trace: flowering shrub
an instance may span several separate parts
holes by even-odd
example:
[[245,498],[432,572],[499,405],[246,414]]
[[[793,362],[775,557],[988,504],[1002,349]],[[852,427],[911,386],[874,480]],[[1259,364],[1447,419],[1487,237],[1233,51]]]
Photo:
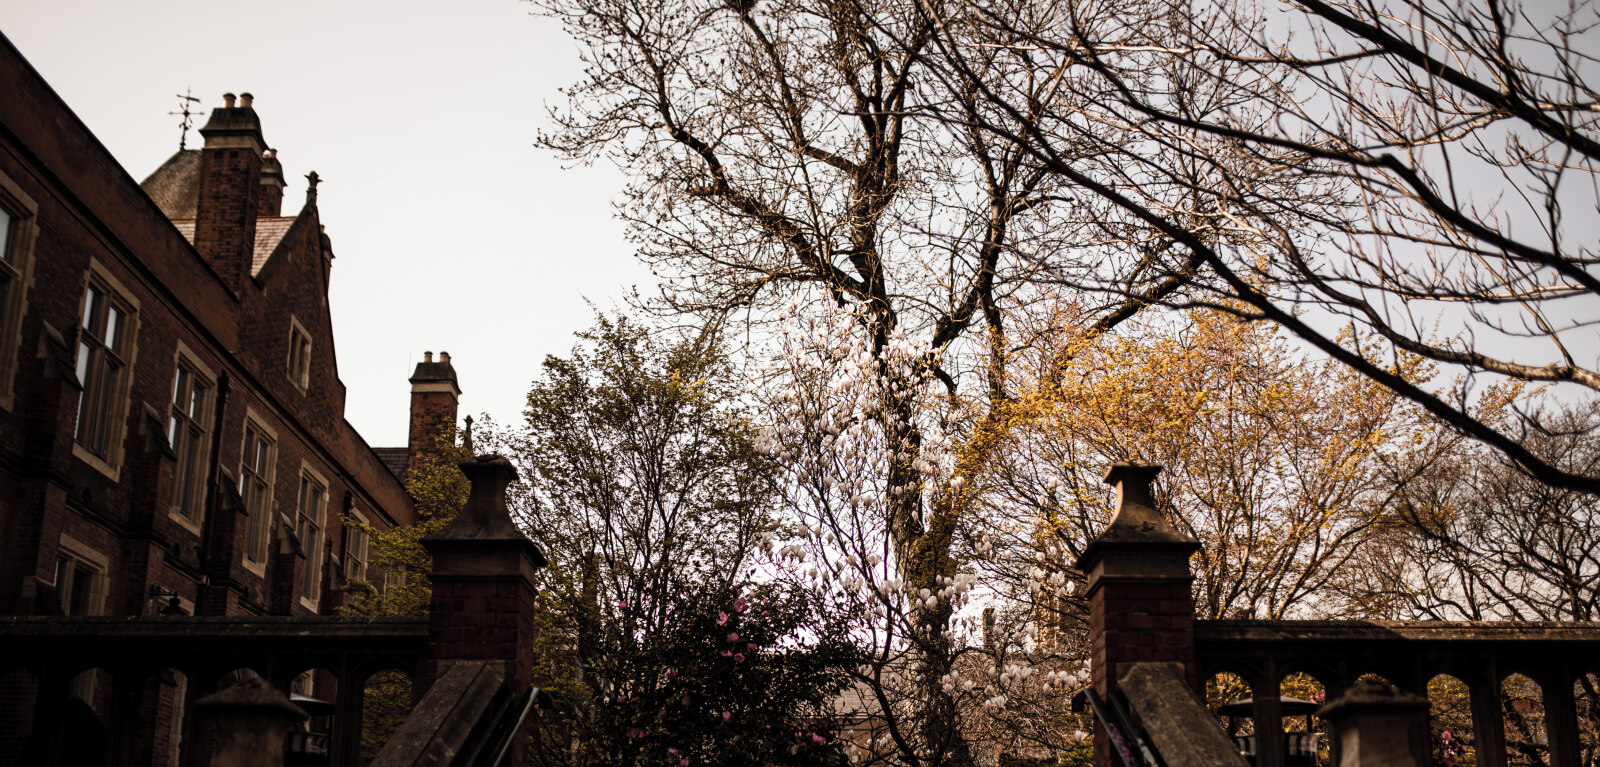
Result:
[[575,735],[581,752],[580,764],[602,766],[664,765],[671,767],[774,765],[794,766],[847,764],[847,745],[838,737],[842,723],[830,704],[849,682],[844,672],[861,660],[839,626],[829,625],[799,591],[764,585],[741,594],[705,595],[679,605],[660,632],[641,637],[621,637],[594,672],[599,692],[588,706],[592,716]]

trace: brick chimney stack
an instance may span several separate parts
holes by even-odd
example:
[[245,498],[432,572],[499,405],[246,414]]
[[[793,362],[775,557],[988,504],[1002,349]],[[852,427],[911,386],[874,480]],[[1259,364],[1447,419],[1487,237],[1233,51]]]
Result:
[[269,148],[263,153],[259,197],[258,217],[280,217],[285,183],[282,165],[277,158],[277,150]]
[[252,106],[253,98],[248,92],[238,97],[239,105],[235,106],[235,95],[224,94],[224,106],[213,110],[208,122],[199,131],[204,138],[201,160],[194,243],[196,250],[236,294],[250,277],[257,217],[261,207],[263,157],[266,147],[259,120]]
[[458,402],[461,392],[448,352],[440,352],[437,362],[432,351],[424,353],[424,360],[416,366],[413,376],[409,379],[412,386],[407,468],[409,473],[416,471],[427,457],[436,453],[437,441],[447,428],[454,429],[457,422]]

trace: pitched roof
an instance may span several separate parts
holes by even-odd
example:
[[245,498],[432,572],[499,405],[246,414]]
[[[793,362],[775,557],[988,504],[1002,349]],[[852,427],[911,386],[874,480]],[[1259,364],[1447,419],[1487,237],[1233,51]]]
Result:
[[[251,275],[255,276],[260,272],[296,219],[292,217],[277,217],[273,218],[258,218],[252,260]],[[188,220],[173,220],[173,224],[188,241],[194,243],[196,222],[192,218]]]
[[404,483],[409,450],[407,447],[376,447],[371,450],[396,478]]
[[139,185],[169,219],[195,219],[199,188],[200,150],[179,150]]

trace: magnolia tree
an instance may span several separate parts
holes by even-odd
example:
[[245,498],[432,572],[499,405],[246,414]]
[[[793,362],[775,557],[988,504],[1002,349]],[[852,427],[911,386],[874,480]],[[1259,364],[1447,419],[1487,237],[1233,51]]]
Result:
[[[963,479],[983,461],[1010,417],[1005,358],[1020,344],[1010,328],[1048,293],[1037,288],[1041,255],[1079,247],[1084,259],[1128,260],[1123,241],[1094,226],[1020,147],[991,141],[982,130],[954,130],[921,114],[940,82],[925,69],[920,56],[935,38],[937,20],[918,3],[791,0],[769,3],[647,0],[548,0],[537,3],[576,39],[587,67],[540,141],[573,161],[613,160],[633,181],[619,207],[643,258],[665,281],[656,311],[747,319],[756,356],[778,360],[762,383],[788,413],[775,438],[786,452],[857,444],[864,453],[793,475],[794,487],[822,487],[827,501],[804,511],[813,532],[848,534],[859,569],[877,568],[893,586],[904,623],[873,641],[900,660],[863,680],[883,714],[894,719],[879,740],[906,764],[971,762],[952,692],[940,680],[953,670],[961,644],[947,629],[965,558],[954,531],[970,497]],[[951,446],[928,402],[964,389],[978,390],[984,439]],[[1165,281],[1146,295],[1101,297],[1083,306],[1087,327],[1103,333],[1137,313],[1151,298],[1181,287],[1182,279]],[[787,343],[850,351],[814,371],[781,348]],[[836,560],[806,564],[834,581]],[[791,340],[775,325],[788,306]],[[846,487],[857,503],[839,505]]]
[[[1086,724],[1067,712],[1064,692],[1088,678],[1080,650],[1041,635],[1039,626],[1003,592],[979,581],[980,565],[995,553],[993,533],[958,514],[938,511],[940,502],[918,503],[914,523],[938,538],[936,547],[906,550],[896,546],[889,512],[900,498],[920,498],[933,487],[944,496],[974,497],[975,487],[962,470],[959,444],[969,415],[936,380],[909,386],[907,373],[925,360],[917,340],[892,335],[884,351],[874,356],[863,338],[852,332],[858,320],[844,309],[805,314],[792,307],[779,327],[780,359],[753,377],[752,395],[767,403],[770,422],[759,444],[786,468],[788,506],[797,524],[763,540],[773,575],[797,583],[855,618],[850,632],[869,657],[860,670],[858,694],[848,699],[863,714],[862,762],[913,757],[935,764],[971,758],[989,761],[1010,752],[1064,753],[1084,744]],[[922,443],[913,451],[877,418],[885,409],[908,415]],[[936,739],[920,724],[930,702],[944,706],[949,729]],[[1001,720],[1029,716],[1041,727],[1023,737],[998,725]],[[1074,585],[1058,571],[1045,578],[1054,594],[1070,594]],[[898,460],[911,463],[915,481],[900,485],[890,467]],[[993,620],[996,604],[1010,605],[1004,621]]]

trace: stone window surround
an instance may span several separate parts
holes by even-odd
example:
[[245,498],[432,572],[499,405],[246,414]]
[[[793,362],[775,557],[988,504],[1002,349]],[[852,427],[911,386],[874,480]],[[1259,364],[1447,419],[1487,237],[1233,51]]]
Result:
[[[314,512],[315,531],[310,541],[301,540],[300,544],[305,555],[307,572],[311,578],[311,594],[302,594],[301,583],[296,583],[294,588],[297,601],[312,612],[317,614],[322,593],[323,570],[326,565],[325,551],[327,512],[330,489],[327,479],[308,461],[302,460],[298,477],[303,481],[307,479],[322,489],[320,505]],[[296,491],[296,506],[295,527],[298,534],[298,523],[303,511],[300,507],[299,486],[297,482]]]
[[[126,428],[131,401],[131,388],[137,361],[137,338],[142,316],[139,302],[132,292],[105,267],[98,259],[91,257],[79,295],[77,319],[74,325],[74,339],[80,331],[88,290],[92,285],[126,306],[123,334],[126,343],[122,355],[123,369],[110,400],[109,445],[106,456],[100,457],[74,439],[72,446],[74,455],[115,482],[120,481],[120,471],[124,455]],[[79,396],[89,396],[86,388]],[[81,385],[87,386],[87,381],[79,381]],[[74,355],[78,351],[74,342]]]
[[[290,320],[289,348],[286,360],[286,375],[295,388],[303,394],[308,388],[313,347],[311,335],[297,318],[291,315]],[[304,354],[296,354],[303,345]]]
[[26,313],[27,302],[32,283],[32,253],[37,234],[37,203],[6,175],[0,172],[0,204],[11,217],[10,243],[0,242],[0,248],[9,247],[10,265],[0,267],[14,272],[4,306],[0,306],[0,410],[11,410],[14,405],[14,383],[20,360],[21,334],[21,322]]
[[[368,572],[370,552],[370,536],[363,531],[359,531],[352,527],[346,521],[344,529],[344,579],[348,581],[357,576],[364,581],[368,580]],[[370,524],[366,516],[353,506],[348,512],[348,516],[365,526]],[[360,551],[352,551],[350,544],[352,534],[359,534]],[[352,559],[361,563],[360,575],[352,575],[352,569],[350,563]]]
[[272,523],[274,512],[278,435],[254,409],[247,407],[241,431],[240,444],[238,482],[242,484],[246,475],[244,471],[244,453],[246,434],[252,427],[269,444],[268,459],[268,476],[264,477],[266,488],[259,519],[253,514],[246,525],[261,525],[259,544],[259,554],[249,550],[249,528],[245,532],[245,552],[242,558],[245,569],[263,579],[266,574],[267,560],[271,549]]
[[[170,517],[178,524],[196,535],[200,535],[206,510],[204,504],[211,447],[214,424],[213,404],[216,396],[216,373],[200,362],[194,351],[180,340],[174,353],[173,372],[175,386],[178,367],[187,367],[193,375],[202,379],[210,390],[206,402],[203,406],[202,421],[198,424],[202,430],[195,461],[196,473],[190,480],[195,484],[196,512],[192,519],[184,517],[177,507],[178,491],[177,483],[182,481],[181,477],[174,476],[173,504],[169,510]],[[168,401],[168,411],[174,407],[173,403]]]

